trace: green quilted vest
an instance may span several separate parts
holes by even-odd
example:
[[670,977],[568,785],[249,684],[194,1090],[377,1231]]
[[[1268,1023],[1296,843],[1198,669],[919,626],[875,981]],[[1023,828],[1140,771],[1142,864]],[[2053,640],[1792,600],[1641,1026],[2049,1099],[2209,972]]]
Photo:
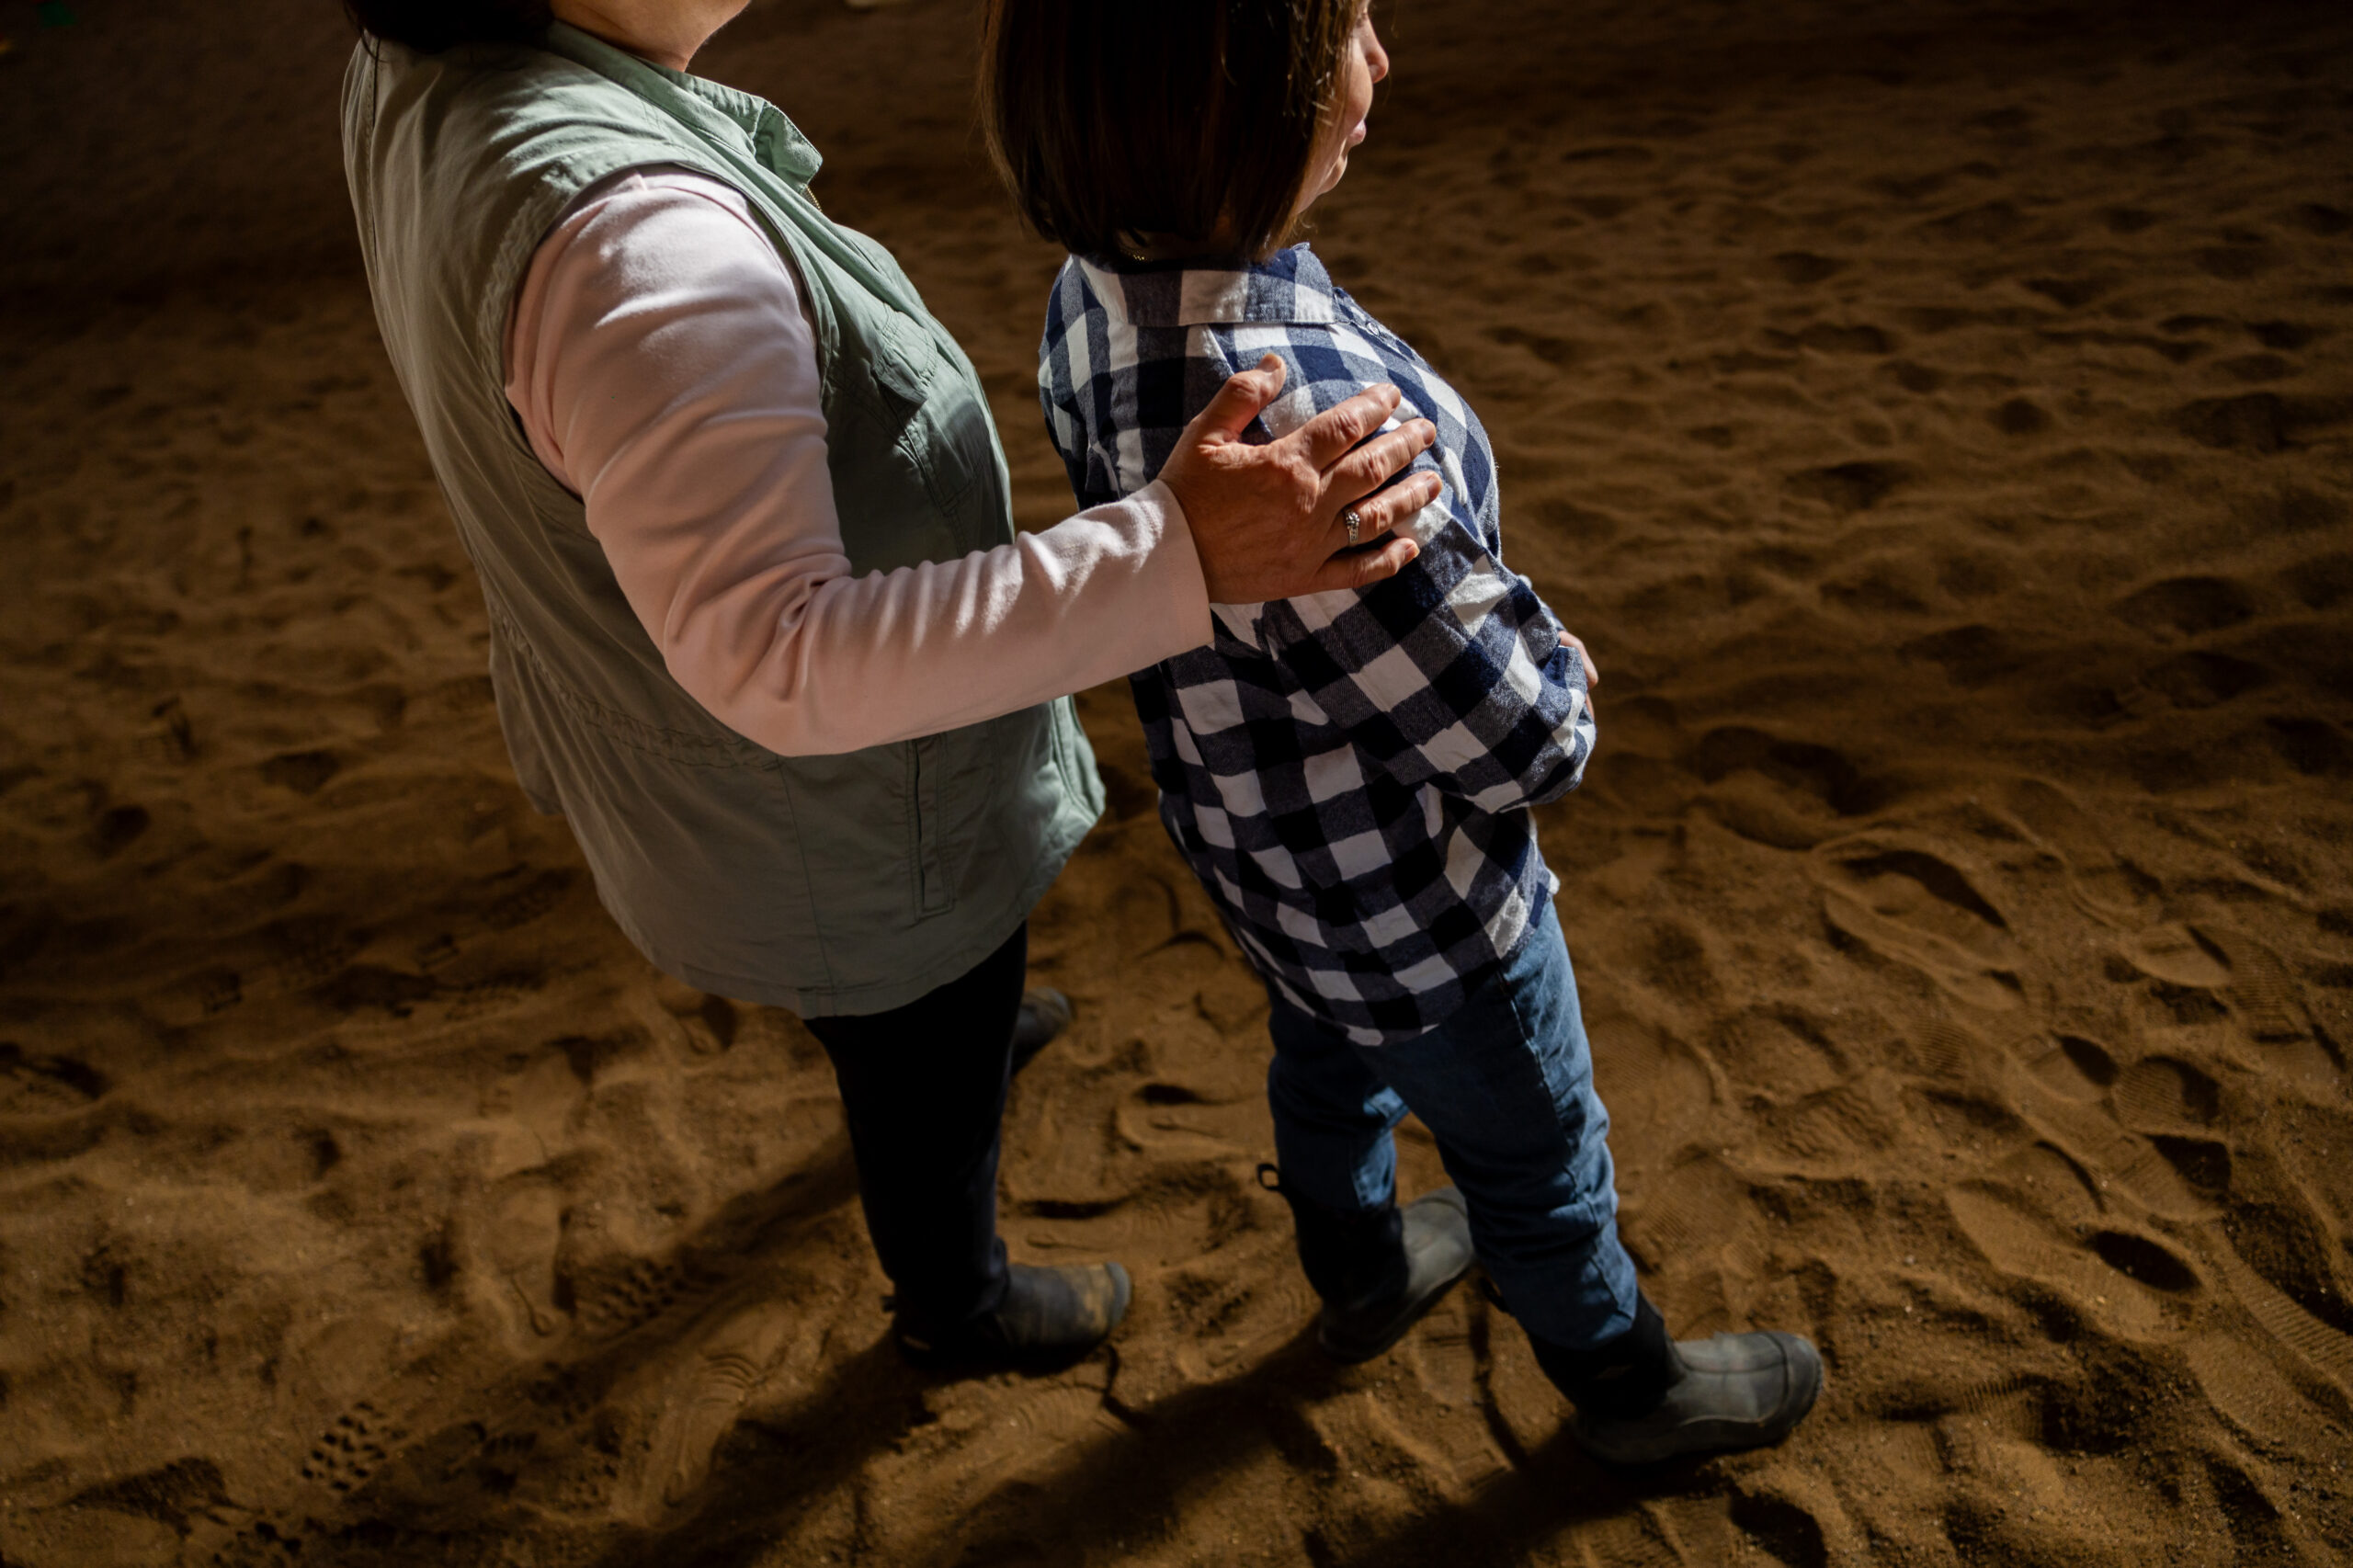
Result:
[[858,574],[959,557],[1013,539],[1006,467],[975,371],[882,247],[826,220],[806,189],[819,155],[777,108],[745,94],[652,64],[559,23],[534,47],[465,47],[433,56],[363,41],[347,73],[343,115],[347,169],[379,325],[487,603],[497,710],[519,780],[537,807],[566,816],[614,919],[657,967],[703,990],[815,1016],[889,1010],[966,971],[1002,943],[1041,895],[1103,806],[1092,755],[1067,699],[953,732],[836,756],[784,758],[730,732],[677,687],[622,594],[575,498],[539,464],[503,394],[503,335],[535,247],[582,192],[616,172],[655,165],[693,169],[739,190],[796,267],[816,326],[831,472],[848,557]]

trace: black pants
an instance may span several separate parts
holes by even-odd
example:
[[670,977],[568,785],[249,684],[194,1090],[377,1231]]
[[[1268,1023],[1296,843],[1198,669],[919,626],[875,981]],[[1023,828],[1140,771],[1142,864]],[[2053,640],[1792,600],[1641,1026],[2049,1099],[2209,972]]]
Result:
[[858,1170],[862,1206],[872,1243],[896,1290],[898,1318],[908,1330],[928,1339],[943,1335],[999,1306],[1008,1283],[1006,1252],[995,1228],[1001,1120],[1008,1088],[1014,1033],[1026,973],[1027,922],[998,949],[966,974],[895,1010],[875,1015],[806,1019],[833,1062]]

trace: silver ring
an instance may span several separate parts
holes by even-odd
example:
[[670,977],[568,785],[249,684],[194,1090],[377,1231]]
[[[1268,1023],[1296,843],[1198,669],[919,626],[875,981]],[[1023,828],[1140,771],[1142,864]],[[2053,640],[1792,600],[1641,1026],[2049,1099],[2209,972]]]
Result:
[[1348,547],[1358,546],[1362,523],[1360,516],[1353,506],[1343,508],[1340,517],[1345,527]]

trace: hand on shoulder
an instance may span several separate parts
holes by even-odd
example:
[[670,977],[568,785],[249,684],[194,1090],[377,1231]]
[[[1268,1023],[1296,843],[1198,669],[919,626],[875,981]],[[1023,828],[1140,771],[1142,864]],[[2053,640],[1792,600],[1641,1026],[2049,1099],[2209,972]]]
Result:
[[[1270,444],[1244,442],[1242,433],[1280,392],[1286,375],[1280,358],[1268,354],[1256,369],[1234,375],[1186,429],[1158,476],[1186,512],[1211,603],[1256,603],[1340,588],[1363,587],[1401,571],[1419,551],[1413,539],[1398,537],[1373,543],[1437,498],[1441,483],[1434,473],[1415,474],[1384,491],[1381,487],[1437,440],[1437,428],[1427,420],[1413,421],[1365,441],[1399,405],[1400,392],[1385,383],[1355,395]],[[1351,546],[1343,512],[1354,507],[1358,544]]]

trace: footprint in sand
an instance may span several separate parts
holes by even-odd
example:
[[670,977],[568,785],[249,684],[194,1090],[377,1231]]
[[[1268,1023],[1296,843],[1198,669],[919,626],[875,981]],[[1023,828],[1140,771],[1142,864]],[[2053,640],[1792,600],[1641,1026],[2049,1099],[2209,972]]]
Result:
[[483,921],[494,931],[509,931],[529,923],[554,910],[567,895],[577,880],[577,874],[567,868],[540,872],[519,887],[501,896],[483,911]]
[[559,1332],[565,1316],[557,1269],[557,1254],[563,1235],[564,1194],[551,1184],[529,1173],[507,1180],[496,1193],[478,1230],[477,1246],[490,1271],[506,1284],[508,1298],[533,1335],[545,1338]]
[[293,1568],[301,1562],[304,1542],[302,1535],[291,1523],[263,1517],[245,1526],[209,1559],[213,1568]]
[[2124,1125],[2143,1131],[2199,1131],[2212,1125],[2221,1115],[2221,1087],[2211,1076],[2188,1062],[2163,1056],[2145,1059],[2123,1072],[2115,1084],[2112,1100]]
[[0,1041],[0,1116],[52,1116],[74,1112],[105,1096],[110,1085],[105,1075],[74,1058],[28,1053],[13,1041]]
[[2200,1272],[2165,1243],[2113,1221],[2081,1235],[2057,1221],[2051,1210],[2080,1207],[2081,1198],[2002,1184],[1970,1182],[1948,1193],[1948,1207],[1961,1230],[1997,1271],[2057,1289],[2093,1319],[2120,1335],[2139,1340],[2168,1338],[2179,1331],[2178,1305],[2202,1297],[2205,1284]]
[[2346,1065],[2313,1027],[2293,972],[2277,954],[2241,933],[2212,926],[2164,924],[2139,931],[2121,944],[2121,955],[2131,969],[2173,990],[2177,1013],[2218,1020],[2225,1017],[2261,1048],[2265,1065],[2315,1085],[2335,1085]]
[[2217,706],[2272,683],[2273,677],[2262,665],[2233,656],[2207,651],[2190,651],[2169,658],[2149,668],[2141,677],[2143,686],[2165,697],[2177,709],[2198,710]]
[[324,1484],[340,1495],[347,1495],[369,1479],[389,1458],[392,1449],[406,1436],[376,1403],[363,1399],[339,1416],[321,1434],[306,1456],[299,1473],[305,1480]]
[[345,971],[349,962],[364,947],[364,938],[330,919],[314,917],[275,922],[261,933],[273,954],[273,967],[279,981],[289,989],[301,990],[331,981]]
[[2353,551],[2333,551],[2308,557],[2278,574],[2280,585],[2309,610],[2325,611],[2353,598]]
[[2231,1184],[2233,1163],[2228,1145],[2214,1140],[2187,1135],[2160,1133],[2151,1135],[2151,1144],[2188,1187],[2207,1202],[2219,1203],[2225,1199]]
[[199,971],[190,979],[188,984],[202,1016],[210,1018],[243,1002],[243,981],[238,972],[225,967],[215,967]]
[[2323,1410],[2303,1395],[2273,1362],[2232,1334],[2218,1332],[2187,1345],[2183,1349],[2188,1368],[2218,1412],[2243,1433],[2258,1443],[2290,1451],[2299,1449],[2308,1436],[2309,1424],[2325,1420]]
[[2097,1100],[2119,1077],[2118,1065],[2109,1051],[2097,1042],[2078,1036],[2062,1035],[2050,1050],[2032,1056],[2028,1064],[2038,1084],[2066,1099],[2084,1101]]
[[2029,778],[2014,780],[2003,793],[2007,812],[2037,840],[2055,854],[2069,871],[2071,898],[2085,913],[2112,927],[2135,931],[2146,925],[2163,891],[2157,880],[2112,852],[2095,817],[2063,790],[2044,780]]
[[1893,1145],[1900,1118],[1865,1085],[1849,1084],[1755,1113],[1762,1146],[1799,1166],[1824,1172],[1852,1169],[1858,1156]]
[[580,1326],[593,1340],[617,1339],[661,1317],[684,1301],[691,1301],[722,1283],[721,1278],[692,1264],[662,1264],[641,1256],[603,1260],[578,1268],[560,1257],[558,1266],[574,1301]]
[[1836,1536],[1824,1528],[1824,1516],[1844,1523],[1835,1494],[1799,1497],[1761,1489],[1768,1485],[1790,1485],[1790,1481],[1778,1477],[1769,1482],[1760,1478],[1745,1479],[1729,1502],[1727,1515],[1730,1524],[1762,1550],[1769,1561],[1812,1568],[1824,1568],[1835,1559],[1831,1545]]
[[2206,938],[2220,952],[2230,971],[2230,983],[2224,994],[2236,1017],[2274,1062],[2314,1082],[2333,1085],[2347,1065],[2315,1025],[2303,999],[2303,986],[2285,960],[2269,949],[2236,930],[2213,926],[2203,929]]
[[1864,773],[1850,758],[1832,748],[1743,726],[1726,726],[1710,730],[1687,754],[1683,765],[1711,786],[1707,798],[1710,809],[1725,826],[1745,837],[1780,849],[1810,849],[1839,831],[1822,818],[1864,816],[1884,805],[1891,792],[1887,784]]
[[2022,1003],[2024,988],[2018,975],[2020,957],[2006,919],[1962,870],[1938,853],[1872,835],[1825,845],[1814,855],[1810,870],[1824,895],[1825,915],[1836,928],[1877,953],[1919,970],[1961,1000],[1990,1011],[2012,1010]]
[[1262,1337],[1284,1301],[1284,1292],[1265,1290],[1257,1283],[1238,1279],[1226,1271],[1202,1268],[1173,1270],[1161,1279],[1170,1318],[1185,1338],[1185,1349],[1195,1353],[1203,1365],[1217,1366],[1228,1361],[1245,1346]]
[[723,1320],[689,1353],[685,1366],[654,1385],[664,1391],[648,1465],[625,1508],[631,1517],[649,1521],[690,1501],[707,1480],[717,1448],[734,1425],[745,1404],[778,1362],[790,1337],[795,1317],[782,1303],[760,1302]]
[[1834,512],[1844,515],[1868,510],[1917,476],[1917,470],[1903,462],[1853,461],[1791,473],[1785,480],[1785,488],[1794,495],[1826,504]]
[[97,1510],[154,1520],[186,1540],[199,1523],[218,1523],[232,1510],[242,1511],[227,1493],[222,1471],[210,1460],[190,1456],[144,1471],[107,1480],[81,1490],[68,1500],[67,1507]]
[[2030,1207],[2042,1217],[2081,1233],[2097,1223],[2104,1210],[2098,1180],[2062,1147],[2048,1141],[2040,1141],[2005,1158],[1994,1168],[1993,1176],[2014,1192],[2030,1195]]
[[1456,1408],[1476,1408],[1482,1397],[1480,1383],[1484,1347],[1484,1333],[1474,1330],[1471,1314],[1478,1299],[1474,1291],[1467,1288],[1451,1292],[1428,1314],[1399,1348],[1418,1387],[1432,1400]]
[[[1595,1040],[1596,1071],[1614,1110],[1630,1124],[1652,1129],[1657,1146],[1678,1147],[1686,1133],[1707,1115],[1718,1097],[1707,1066],[1689,1048],[1669,1036],[1605,1005],[1587,1012],[1587,1028]],[[1771,1072],[1770,1048],[1756,1064],[1760,1074]],[[1817,1087],[1837,1081],[1836,1073],[1824,1074]],[[1768,1025],[1764,1032],[1770,1040],[1775,1033]]]
[[2166,983],[2197,989],[2217,989],[2228,983],[2233,970],[2222,948],[2195,927],[2178,925],[2163,925],[2144,929],[2122,944],[2126,960],[2143,973]]
[[2353,1400],[2353,1338],[2314,1317],[2251,1267],[2232,1245],[2217,1238],[2204,1250],[2225,1289],[2279,1347],[2332,1383],[2340,1399]]
[[1749,1182],[1717,1156],[1704,1154],[1686,1159],[1673,1168],[1638,1184],[1625,1183],[1620,1219],[1622,1237],[1640,1266],[1697,1274],[1717,1267],[1736,1275],[1756,1272],[1765,1261],[1762,1238],[1770,1230],[1758,1215]]
[[2190,1221],[2211,1215],[2211,1195],[2184,1173],[2183,1164],[2204,1175],[2211,1162],[2194,1150],[2175,1150],[2185,1159],[2176,1160],[2163,1148],[2120,1130],[2109,1108],[2095,1101],[2044,1092],[2042,1074],[2020,1080],[2019,1111],[2029,1127],[2082,1171],[2100,1173],[2095,1187],[2098,1194],[2112,1190],[2131,1198],[2154,1215]]

